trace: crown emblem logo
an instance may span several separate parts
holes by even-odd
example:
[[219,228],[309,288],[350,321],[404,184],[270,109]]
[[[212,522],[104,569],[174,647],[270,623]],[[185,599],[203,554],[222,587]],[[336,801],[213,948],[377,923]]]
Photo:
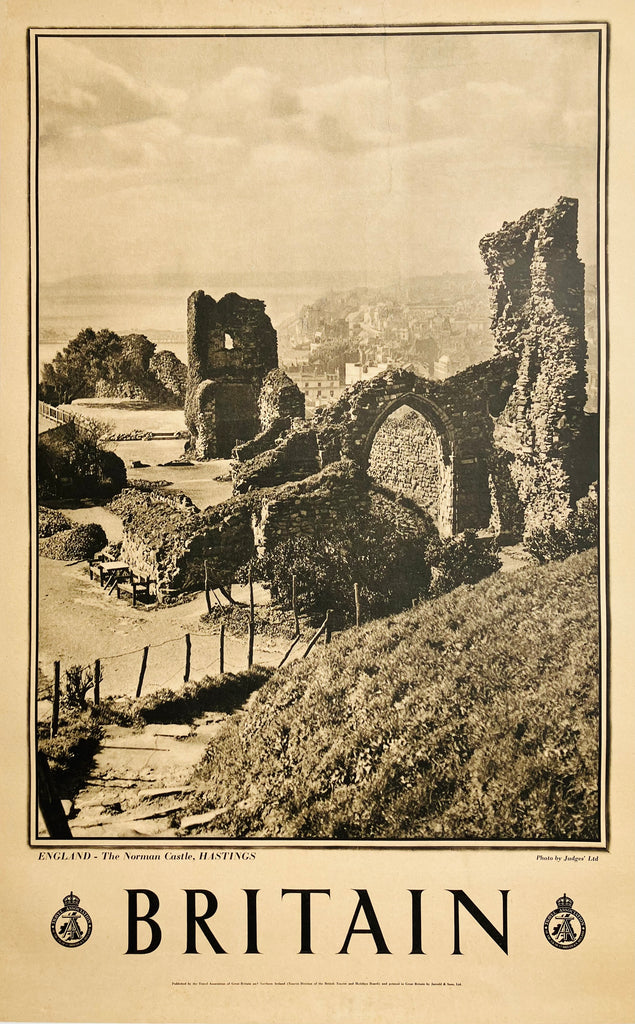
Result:
[[89,938],[92,932],[92,921],[89,915],[80,905],[80,898],[71,891],[63,899],[63,905],[52,918],[50,927],[53,938],[61,945],[70,948],[84,944]]
[[544,923],[544,934],[549,943],[557,949],[572,949],[578,946],[584,939],[586,932],[586,924],[582,917],[573,907],[574,900],[565,893],[560,897],[556,899],[556,907],[547,917]]

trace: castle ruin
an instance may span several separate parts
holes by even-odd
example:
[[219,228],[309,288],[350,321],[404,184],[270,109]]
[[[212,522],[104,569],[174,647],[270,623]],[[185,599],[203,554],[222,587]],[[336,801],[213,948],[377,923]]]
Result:
[[277,336],[261,300],[245,299],[235,293],[229,293],[217,302],[201,290],[189,295],[187,311],[187,338],[188,372],[185,401],[185,419],[190,435],[186,450],[197,459],[229,458],[237,442],[252,438],[260,430],[259,405],[260,390],[265,376],[278,365]]
[[585,413],[586,393],[584,311],[584,268],[577,255],[577,200],[562,197],[551,209],[536,209],[482,239],[480,247],[490,279],[496,356],[439,382],[423,378],[406,369],[394,369],[348,387],[339,400],[305,423],[300,390],[277,367],[277,338],[261,302],[229,294],[218,302],[196,291],[188,303],[188,384],[185,418],[191,435],[190,448],[199,459],[233,455],[234,497],[226,504],[203,511],[177,508],[165,497],[142,496],[124,526],[124,557],[160,580],[159,594],[200,588],[205,560],[219,579],[230,580],[237,567],[285,537],[315,533],[347,510],[362,508],[373,483],[411,498],[434,522],[442,537],[469,529],[486,530],[514,541],[539,529],[562,526],[598,475],[598,416]]
[[586,389],[586,346],[584,316],[584,267],[577,255],[577,199],[562,198],[551,208],[530,211],[514,223],[504,223],[500,230],[484,237],[479,247],[489,274],[493,308],[492,328],[497,353],[511,356],[517,361],[516,378],[510,397],[494,423],[493,444],[507,462],[523,513],[525,534],[550,523],[560,527],[571,513],[572,503],[583,494],[594,477],[593,445],[589,445],[589,417],[585,417]]

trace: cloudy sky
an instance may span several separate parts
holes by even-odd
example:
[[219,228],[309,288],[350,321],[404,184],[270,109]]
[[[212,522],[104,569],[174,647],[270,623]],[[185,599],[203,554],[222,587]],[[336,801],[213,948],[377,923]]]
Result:
[[203,288],[209,280],[286,280],[289,284],[341,276],[343,281],[381,285],[413,275],[479,269],[478,238],[533,207],[551,205],[561,194],[579,197],[581,256],[594,263],[595,185],[597,113],[597,37],[591,33],[558,33],[300,38],[44,38],[39,40],[40,273],[45,284],[77,275],[126,276],[195,275]]

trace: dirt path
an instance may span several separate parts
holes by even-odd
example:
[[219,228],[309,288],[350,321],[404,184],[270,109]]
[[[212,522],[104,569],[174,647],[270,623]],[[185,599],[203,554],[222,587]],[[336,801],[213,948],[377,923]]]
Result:
[[[150,647],[143,687],[144,694],[165,686],[176,690],[182,685],[185,662],[185,633],[191,634],[191,678],[196,679],[219,671],[219,633],[206,633],[199,619],[207,610],[203,593],[186,603],[172,607],[134,608],[124,599],[118,600],[90,580],[85,563],[70,566],[61,561],[40,558],[39,639],[38,661],[42,672],[49,680],[53,678],[53,661],[60,659],[62,670],[73,664],[92,665],[97,657],[101,662],[102,679],[101,696],[116,695],[134,696],[138,680],[143,648]],[[257,635],[254,652],[256,664],[277,665],[288,645],[288,640]],[[233,672],[245,669],[247,664],[247,638],[234,636],[228,632],[225,638],[225,670]],[[240,597],[239,588],[235,588],[235,596]]]

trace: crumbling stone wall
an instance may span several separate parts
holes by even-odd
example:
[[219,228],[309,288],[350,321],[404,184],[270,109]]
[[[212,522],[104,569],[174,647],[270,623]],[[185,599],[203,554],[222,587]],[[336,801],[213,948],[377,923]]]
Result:
[[297,483],[289,483],[281,487],[262,489],[201,511],[188,500],[183,501],[181,496],[127,489],[110,506],[122,518],[123,532],[121,557],[136,573],[156,579],[158,600],[163,601],[180,593],[201,589],[204,584],[206,561],[211,584],[228,585],[234,580],[236,571],[258,552],[262,552],[285,538],[302,534],[312,536],[336,523],[343,514],[349,514],[368,494],[366,474],[355,464],[345,460]]
[[186,391],[187,373],[187,367],[172,351],[166,350],[157,353],[150,358],[149,368],[163,388],[172,395],[180,405],[184,404]]
[[258,487],[269,487],[289,481],[300,480],[319,471],[322,464],[320,460],[316,435],[309,425],[303,425],[285,432],[274,443],[274,447],[260,451],[258,442],[267,435],[260,435],[254,440],[255,455],[244,462],[240,461],[242,449],[236,452],[240,459],[231,464],[234,493],[246,493]]
[[171,407],[178,404],[173,393],[169,391],[152,375],[148,373],[146,380],[142,382],[124,380],[116,382],[98,379],[95,386],[95,397],[120,399],[139,400]]
[[156,579],[158,600],[163,601],[180,593],[203,588],[204,581],[204,563],[208,558],[212,581],[219,584],[230,583],[237,567],[249,560],[254,550],[252,523],[253,496],[241,498],[201,511],[188,499],[182,496],[129,489],[122,492],[110,507],[121,517],[123,529],[121,557],[136,573]]
[[264,379],[260,392],[258,402],[260,427],[260,431],[268,431],[277,421],[284,420],[289,422],[296,418],[304,420],[305,416],[305,396],[298,386],[283,370],[277,368],[270,371]]
[[268,372],[277,367],[277,337],[262,301],[246,299],[231,292],[217,302],[200,290],[189,296],[187,333],[188,371],[185,404],[185,418],[190,437],[186,450],[199,459],[229,457],[237,442],[253,438],[260,428],[258,401],[261,385]]
[[368,498],[368,482],[365,474],[360,467],[348,460],[342,460],[299,482],[289,483],[266,492],[263,497],[258,518],[254,522],[254,539],[257,550],[260,554],[289,538],[300,536],[315,536],[323,534],[356,509],[364,498]]
[[442,487],[443,452],[439,436],[430,422],[412,409],[404,416],[399,417],[393,414],[386,419],[375,435],[369,456],[368,469],[370,477],[395,492],[402,493],[430,512],[434,519],[438,518]]
[[[433,516],[442,535],[487,526],[514,539],[552,523],[562,525],[597,474],[597,420],[585,414],[586,391],[584,317],[584,268],[577,256],[577,200],[562,198],[549,210],[534,210],[483,239],[480,248],[491,279],[496,357],[440,381],[428,381],[406,370],[392,370],[348,388],[336,404],[318,411],[311,424],[300,429],[306,451],[314,442],[320,467],[346,457],[366,467],[387,486],[419,494]],[[423,459],[417,459],[412,445],[395,452],[396,466],[387,448],[381,460],[372,454],[375,439],[389,415],[405,404],[427,417],[440,456],[434,459],[432,440]],[[235,488],[239,493],[312,470],[308,458],[304,467],[296,457],[293,439],[301,436],[297,430],[283,434],[270,451],[242,464],[235,474]],[[385,443],[386,433],[380,434],[380,446]]]
[[[170,406],[183,406],[187,368],[171,351],[164,351],[149,357],[145,366],[141,360],[133,367],[131,379],[106,380],[102,378],[97,381],[95,387],[95,397],[112,398],[149,401]],[[155,347],[144,338],[142,339],[150,349]]]
[[[261,411],[257,408],[260,387],[275,358],[275,334],[261,304],[228,295],[218,304],[201,292],[190,297],[188,344],[191,351],[186,413],[193,449],[203,458],[228,450],[220,426],[228,394],[241,403],[254,441],[239,448],[233,468],[236,496],[224,505],[205,510],[177,509],[158,502],[132,512],[124,524],[124,555],[135,565],[155,565],[160,595],[201,587],[206,558],[218,582],[230,582],[236,569],[257,551],[295,534],[324,529],[367,499],[371,487],[367,469],[387,488],[418,492],[442,535],[485,527],[516,537],[552,523],[561,526],[597,471],[597,420],[585,415],[584,269],[577,257],[577,201],[563,198],[550,210],[534,210],[481,241],[481,250],[492,281],[497,356],[442,381],[430,381],[402,368],[350,386],[335,404],[319,411],[309,425],[279,414],[287,385],[280,376],[271,379]],[[396,455],[390,417],[405,406],[424,417],[425,458],[414,443]],[[223,338],[234,324],[235,348],[226,349]]]
[[[265,377],[258,399],[260,430],[256,437],[236,447],[232,454],[235,461],[234,468],[234,478],[239,479],[241,469],[235,464],[246,462],[271,451],[294,424],[298,426],[304,420],[305,410],[305,400],[303,394],[295,383],[280,369],[274,369]],[[311,462],[304,467],[303,477],[319,469],[315,459],[315,452],[311,451]],[[269,484],[276,483],[278,479],[269,479]],[[286,479],[296,478],[288,475]]]
[[559,527],[568,518],[575,502],[585,490],[585,472],[579,458],[579,446],[586,431],[584,412],[586,397],[586,345],[584,327],[584,267],[577,255],[577,199],[561,198],[551,209],[536,209],[482,239],[480,249],[491,280],[493,316],[492,325],[497,353],[515,356],[518,366],[516,381],[507,402],[495,420],[494,443],[497,449],[508,454],[509,473],[524,511],[524,533],[553,523]]
[[[240,493],[299,475],[304,469],[293,446],[293,438],[307,455],[306,464],[310,464],[309,453],[316,453],[318,465],[323,467],[346,458],[367,469],[376,435],[390,415],[404,405],[422,414],[435,437],[439,459],[434,471],[439,474],[438,505],[428,509],[443,536],[462,530],[488,526],[492,512],[489,484],[493,431],[492,408],[505,405],[515,378],[515,357],[502,356],[467,369],[444,381],[430,381],[404,369],[391,370],[348,388],[336,403],[317,412],[312,421],[284,435],[272,450],[235,469],[234,489]],[[411,465],[403,471],[418,481],[422,491],[426,488],[426,465],[412,455]],[[390,488],[392,481],[378,472],[377,480]]]
[[144,387],[137,383],[130,381],[124,381],[116,382],[108,381],[102,378],[97,380],[95,384],[95,397],[100,398],[114,398],[119,399],[142,400],[146,401],[150,399],[148,387]]

